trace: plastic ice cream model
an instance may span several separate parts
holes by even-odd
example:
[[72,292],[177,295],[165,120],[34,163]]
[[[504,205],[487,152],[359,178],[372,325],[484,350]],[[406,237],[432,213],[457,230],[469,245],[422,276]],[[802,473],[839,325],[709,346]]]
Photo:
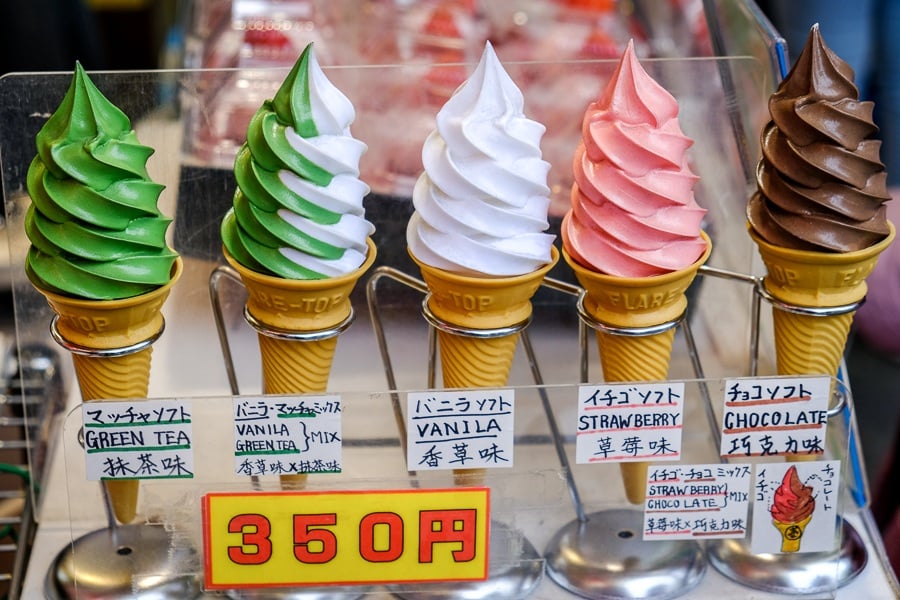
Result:
[[873,103],[859,100],[852,69],[825,45],[817,25],[813,26],[798,60],[768,102],[771,120],[764,128],[761,138],[763,155],[757,167],[758,190],[748,204],[748,227],[767,268],[763,286],[775,301],[801,310],[773,310],[778,374],[836,374],[856,307],[864,299],[867,289],[865,280],[877,262],[878,255],[894,240],[894,227],[886,218],[886,173],[879,158],[880,142],[873,138],[878,129],[872,121]]
[[[521,329],[529,323],[532,311],[531,298],[558,257],[551,234],[544,233],[548,226],[549,189],[547,185],[548,163],[541,158],[540,142],[545,127],[524,115],[524,99],[488,42],[477,68],[436,114],[436,129],[425,140],[422,153],[424,169],[415,186],[413,200],[415,209],[407,228],[408,249],[430,290],[425,309],[437,320],[458,329],[452,333],[439,328],[440,360],[445,388],[497,387],[506,385]],[[458,483],[477,483],[483,474],[476,470],[457,471]]]
[[364,217],[363,199],[370,189],[359,178],[359,161],[367,148],[364,143],[352,137],[348,127],[355,117],[354,105],[324,76],[310,44],[304,51],[272,100],[266,101],[248,125],[247,140],[236,157],[234,171],[238,186],[231,209],[222,222],[222,238],[229,255],[242,265],[259,273],[291,280],[313,280],[340,277],[357,270],[368,258],[367,241],[375,229]]
[[687,150],[694,143],[682,133],[678,121],[677,101],[644,71],[630,43],[615,73],[602,96],[588,107],[582,125],[582,142],[576,151],[573,164],[575,181],[572,191],[572,205],[563,228],[565,248],[570,257],[586,268],[613,276],[637,278],[663,274],[689,267],[706,251],[708,242],[702,238],[700,225],[706,211],[697,205],[692,191],[697,178],[687,165]]
[[[352,320],[351,291],[376,258],[376,248],[370,237],[375,228],[364,217],[363,199],[370,189],[359,177],[359,162],[367,146],[351,136],[349,127],[356,115],[351,101],[327,79],[308,45],[273,98],[263,103],[248,125],[247,140],[235,158],[234,173],[238,185],[232,207],[223,219],[221,230],[226,260],[237,270],[248,291],[246,318],[257,330],[262,360],[263,390],[267,395],[323,392],[327,386],[339,333]],[[303,474],[282,476],[282,484],[300,486]]]
[[[575,153],[571,208],[562,222],[563,255],[585,291],[583,302],[584,314],[604,326],[596,329],[604,377],[607,382],[666,380],[676,325],[687,309],[686,290],[711,252],[711,242],[700,226],[706,211],[695,203],[693,188],[698,178],[689,169],[687,152],[693,142],[680,131],[677,101],[642,68],[630,42],[601,97],[589,105],[583,118],[582,141]],[[645,501],[647,463],[621,463],[627,497],[633,504]],[[644,330],[645,335],[622,335],[613,329]]]
[[815,507],[815,501],[812,487],[803,484],[799,478],[796,467],[791,466],[786,472],[781,485],[776,490],[770,511],[773,519],[773,524],[782,533],[782,552],[799,552],[801,538],[806,527],[812,518]]
[[444,105],[436,116],[436,128],[424,142],[422,157],[425,170],[417,181],[413,196],[415,211],[406,230],[409,251],[421,262],[446,271],[480,277],[509,277],[527,274],[551,262],[552,235],[546,233],[549,190],[546,182],[550,164],[541,158],[540,140],[545,130],[543,125],[524,116],[524,98],[502,66],[489,43],[475,71]]
[[[156,203],[164,187],[150,179],[145,166],[154,150],[139,143],[128,117],[99,91],[78,63],[64,99],[36,136],[37,155],[28,169],[27,186],[32,201],[25,218],[26,233],[31,243],[26,260],[26,272],[33,285],[45,296],[56,314],[53,327],[57,338],[71,351],[83,401],[145,398],[148,393],[152,347],[148,344],[157,338],[164,326],[162,307],[182,269],[181,258],[166,243],[165,234],[171,220],[160,213]],[[106,484],[116,518],[124,524],[134,520],[139,492],[138,480],[108,480]]]

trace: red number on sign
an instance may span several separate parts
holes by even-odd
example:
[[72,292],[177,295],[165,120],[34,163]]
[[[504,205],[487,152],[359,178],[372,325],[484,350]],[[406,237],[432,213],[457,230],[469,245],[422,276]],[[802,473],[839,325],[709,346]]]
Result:
[[[228,546],[228,556],[232,562],[242,565],[254,565],[261,564],[269,560],[272,554],[272,547],[270,538],[271,526],[269,521],[265,516],[258,514],[243,514],[233,517],[228,523],[228,533],[238,533],[242,534],[240,546]],[[252,546],[253,551],[248,553],[245,549]]]
[[[363,559],[370,562],[391,562],[396,560],[403,554],[403,518],[396,513],[382,512],[368,514],[360,521],[359,534],[359,544],[360,554]],[[375,540],[375,530],[377,526],[387,527],[387,548],[377,550]]]
[[337,555],[337,540],[335,534],[331,531],[320,527],[327,526],[335,526],[338,516],[334,513],[325,513],[321,514],[315,514],[293,515],[294,555],[299,562],[310,564],[322,564],[330,561]]

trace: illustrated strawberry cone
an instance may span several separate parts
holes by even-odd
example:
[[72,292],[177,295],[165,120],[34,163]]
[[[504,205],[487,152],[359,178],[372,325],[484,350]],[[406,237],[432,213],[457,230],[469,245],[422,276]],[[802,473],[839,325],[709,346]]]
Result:
[[[119,356],[91,356],[77,352],[77,347],[89,350],[110,350],[121,349],[153,339],[161,333],[164,323],[161,310],[173,286],[180,276],[183,268],[182,260],[178,258],[174,263],[172,277],[166,285],[139,296],[116,300],[90,300],[68,297],[43,289],[32,280],[36,288],[46,299],[58,317],[57,330],[64,342],[69,344],[83,402],[114,399],[145,399],[148,394],[152,349],[151,345],[136,352]],[[135,518],[139,492],[139,479],[116,479],[104,481],[116,520],[126,525]]]
[[[437,319],[454,326],[476,330],[497,329],[516,325],[528,320],[532,313],[531,299],[540,286],[546,274],[558,262],[559,252],[553,247],[551,262],[528,274],[511,277],[476,277],[460,275],[424,264],[410,254],[418,266],[429,291],[428,308]],[[438,329],[438,337],[443,385],[447,388],[497,388],[507,384],[519,337],[519,332],[497,337],[479,338],[452,333]],[[455,485],[465,486],[480,485],[484,477],[484,469],[454,469]]]
[[781,552],[798,552],[800,548],[801,539],[806,527],[812,519],[811,515],[798,522],[784,522],[772,519],[773,525],[778,529],[782,536]]
[[812,487],[803,483],[800,478],[796,467],[792,466],[786,470],[781,484],[775,491],[770,509],[773,525],[781,533],[782,541],[781,552],[798,552],[804,531],[811,520],[815,511],[816,503]]
[[[679,318],[687,308],[686,291],[711,252],[711,241],[705,233],[701,233],[708,247],[699,259],[687,268],[658,276],[629,278],[612,276],[589,270],[574,261],[564,250],[563,255],[585,292],[584,309],[592,317],[601,323],[618,328],[641,328],[657,326]],[[673,327],[656,334],[640,336],[623,335],[597,330],[596,335],[605,382],[648,381],[661,381],[667,378],[675,332]],[[619,463],[627,498],[631,503],[640,504],[645,500],[648,463],[643,461]]]
[[[356,270],[343,276],[316,280],[291,280],[264,274],[249,269],[239,263],[223,248],[226,260],[239,274],[248,292],[247,309],[250,315],[262,325],[276,332],[316,332],[336,327],[351,315],[350,295],[357,282],[375,261],[376,248],[371,239],[367,239],[368,252],[365,262]],[[326,391],[338,339],[337,335],[324,339],[308,341],[280,339],[260,332],[258,338],[262,364],[263,393],[268,395],[316,393]],[[301,489],[305,485],[307,474],[290,474],[279,477],[283,489]]]
[[[863,250],[844,253],[827,253],[788,249],[775,246],[760,238],[753,229],[748,227],[751,237],[756,244],[767,270],[763,283],[767,292],[775,299],[787,305],[811,308],[830,308],[853,304],[863,300],[867,291],[866,279],[875,267],[878,257],[893,241],[895,234],[894,226],[889,223],[890,233],[884,240]],[[772,314],[773,318],[777,373],[781,375],[825,374],[833,377],[837,374],[855,311],[829,316],[818,316],[793,313],[774,305]]]

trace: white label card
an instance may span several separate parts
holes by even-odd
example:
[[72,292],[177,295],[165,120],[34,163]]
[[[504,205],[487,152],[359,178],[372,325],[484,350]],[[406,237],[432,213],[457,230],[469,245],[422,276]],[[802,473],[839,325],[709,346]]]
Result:
[[751,536],[751,550],[754,554],[769,553],[785,553],[830,551],[836,548],[838,543],[838,515],[840,461],[796,461],[784,463],[761,464],[756,466],[754,486],[753,529]]
[[823,453],[831,385],[830,377],[792,377],[788,378],[750,378],[730,379],[725,381],[725,390],[722,435],[720,453],[723,458],[732,458],[785,455],[818,455]]
[[750,495],[751,467],[746,464],[700,464],[696,465],[650,465],[648,469],[647,495],[645,499],[643,540],[707,539],[712,538],[743,538],[746,534]]
[[408,431],[407,464],[409,470],[427,470],[512,467],[514,451],[514,392],[510,389],[471,389],[456,391],[433,391],[409,393],[407,399],[407,426]]
[[342,468],[342,405],[340,395],[307,396],[292,397],[269,396],[253,397],[234,397],[233,404],[235,474],[249,476],[284,475],[315,473],[340,473]]
[[192,441],[191,404],[185,400],[142,400],[138,401],[103,401],[87,402],[82,405],[83,428],[87,478],[91,480],[126,479],[160,479],[193,478],[194,468]]
[[681,458],[684,388],[684,382],[662,382],[642,384],[585,385],[579,388],[578,422],[576,444],[576,463],[581,464],[604,462],[657,461],[673,461]]

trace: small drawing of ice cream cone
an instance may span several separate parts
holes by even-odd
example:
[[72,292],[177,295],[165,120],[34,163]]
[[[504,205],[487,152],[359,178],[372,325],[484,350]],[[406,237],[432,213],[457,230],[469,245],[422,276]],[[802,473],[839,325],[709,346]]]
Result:
[[805,529],[812,517],[816,506],[812,486],[806,485],[800,480],[796,466],[790,466],[785,472],[781,485],[776,489],[770,511],[773,518],[772,523],[782,534],[781,552],[799,552],[801,539]]

